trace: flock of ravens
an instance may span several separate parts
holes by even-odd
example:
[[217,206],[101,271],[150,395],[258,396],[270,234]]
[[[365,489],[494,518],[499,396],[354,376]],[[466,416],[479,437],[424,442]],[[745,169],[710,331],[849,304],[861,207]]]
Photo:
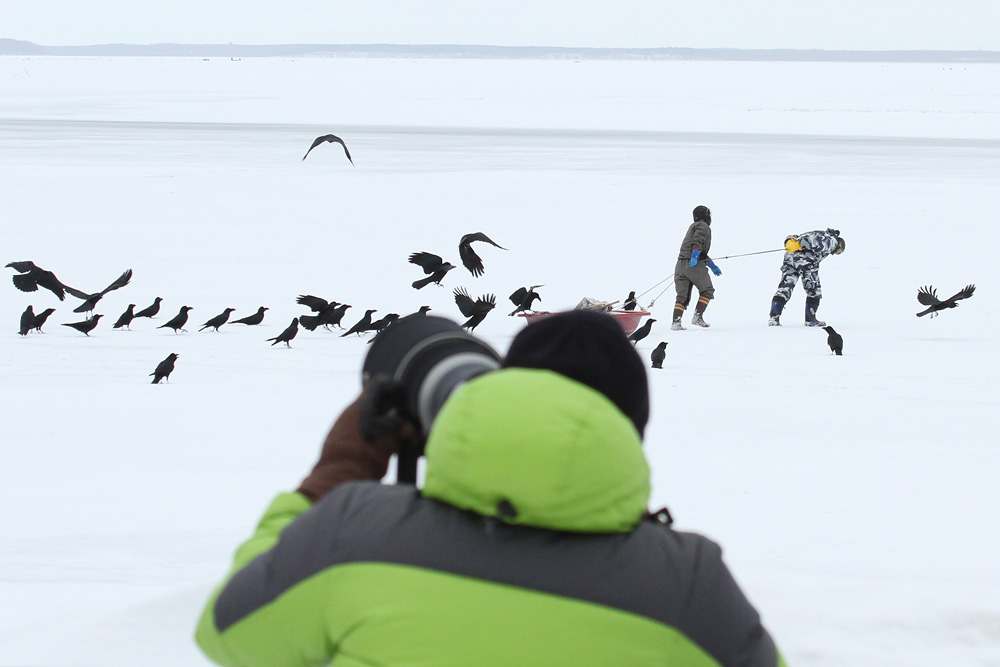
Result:
[[[86,319],[62,324],[88,336],[97,327],[103,315],[93,312],[104,296],[129,284],[134,273],[129,268],[103,289],[92,293],[74,288],[59,280],[53,272],[42,268],[30,261],[17,261],[5,265],[15,271],[12,280],[15,288],[31,294],[41,288],[51,291],[61,302],[69,295],[83,300],[72,312],[86,314]],[[298,296],[295,303],[308,307],[311,313],[298,316],[277,336],[265,340],[273,346],[282,343],[289,347],[301,327],[312,332],[323,326],[327,331],[335,327],[346,330],[340,337],[372,333],[376,335],[401,316],[395,312],[376,319],[372,318],[377,309],[368,309],[360,319],[349,328],[341,324],[350,305],[307,294]],[[472,332],[496,306],[496,296],[489,293],[474,299],[463,286],[453,289],[454,302],[465,319],[461,326]],[[419,290],[431,283],[440,284],[447,273],[456,266],[429,252],[418,252],[410,255],[409,262],[420,267],[426,277],[413,282],[412,287]],[[473,248],[474,243],[481,242],[506,250],[482,232],[463,235],[457,247],[461,264],[475,277],[482,276],[485,269],[482,259]],[[215,330],[227,324],[259,325],[263,320],[268,307],[261,306],[255,313],[236,319],[230,319],[235,309],[227,308],[201,325],[198,331]],[[114,323],[114,329],[131,329],[132,321],[142,318],[152,318],[159,314],[162,298],[157,296],[151,305],[136,312],[136,304],[130,304]],[[19,335],[25,336],[34,331],[42,333],[42,328],[56,309],[49,308],[37,313],[30,304],[20,317]],[[531,311],[534,302],[542,299],[536,290],[543,285],[519,288],[509,297],[515,308],[509,315]],[[191,307],[184,304],[173,317],[156,328],[171,328],[175,333],[186,332]],[[179,355],[172,353],[158,364],[151,376],[154,384],[168,380]],[[431,308],[423,305],[415,314],[426,314]]]
[[[89,336],[103,316],[93,312],[98,303],[108,293],[128,285],[132,277],[132,269],[127,270],[101,291],[90,293],[66,285],[51,272],[28,261],[16,261],[5,265],[16,272],[12,279],[16,288],[24,292],[36,292],[39,287],[49,290],[62,302],[67,294],[83,300],[72,312],[90,314],[85,320],[62,324]],[[283,343],[289,347],[300,326],[312,332],[321,326],[328,330],[333,326],[343,329],[341,322],[349,305],[310,295],[300,295],[295,302],[309,308],[313,314],[293,318],[291,324],[276,337],[265,339],[273,345]],[[496,296],[488,293],[474,299],[463,286],[452,290],[457,307],[466,320],[461,326],[472,332],[496,306]],[[424,251],[410,254],[408,261],[422,269],[424,277],[412,282],[412,288],[419,290],[433,283],[440,286],[447,273],[457,267],[436,254]],[[973,295],[976,286],[970,284],[949,298],[941,300],[932,286],[920,287],[917,295],[918,303],[928,307],[916,315],[935,317],[943,310],[957,307],[957,302]],[[459,243],[459,260],[474,278],[483,275],[485,266],[471,244],[481,242],[506,250],[482,232],[463,235]],[[229,321],[235,309],[229,308],[202,324],[199,330],[212,329],[216,331],[225,324],[257,325],[261,323],[268,308],[263,306],[249,316]],[[376,335],[401,316],[393,312],[373,322],[374,309],[370,309],[341,336],[372,332]],[[20,317],[19,335],[25,336],[32,331],[42,332],[42,327],[56,309],[48,308],[36,314],[30,304]],[[133,303],[117,319],[112,328],[129,328],[134,319],[154,317],[159,311],[162,299],[158,296],[151,305],[137,312]],[[518,288],[509,298],[516,308],[509,315],[532,311],[534,301],[542,299],[535,290],[543,285]],[[303,157],[303,162],[313,150],[324,143],[339,144],[352,165],[353,159],[344,140],[332,133],[315,138]],[[154,384],[169,379],[178,355],[172,353],[159,363],[152,374]],[[170,328],[176,332],[185,331],[191,306],[182,306],[175,316],[156,328]],[[830,326],[824,326],[831,354],[843,355],[843,337]],[[655,319],[649,319],[628,336],[634,345],[649,335]],[[651,353],[652,368],[662,368],[667,342],[661,341]],[[623,310],[632,311],[638,304],[633,290],[624,301]],[[425,314],[430,308],[424,305],[415,314]]]

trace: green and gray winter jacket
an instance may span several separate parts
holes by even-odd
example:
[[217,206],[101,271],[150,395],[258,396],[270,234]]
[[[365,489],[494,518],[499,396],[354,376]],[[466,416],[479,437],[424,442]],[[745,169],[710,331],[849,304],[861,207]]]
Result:
[[774,667],[783,664],[768,633],[722,562],[719,546],[702,536],[678,532],[644,517],[649,493],[649,471],[635,426],[602,394],[553,372],[508,368],[476,378],[455,392],[438,416],[428,440],[424,489],[358,481],[337,486],[313,506],[300,494],[282,494],[273,501],[252,538],[238,549],[231,572],[210,598],[195,632],[198,644],[213,661],[225,666],[302,667],[331,663],[339,666],[654,665]]

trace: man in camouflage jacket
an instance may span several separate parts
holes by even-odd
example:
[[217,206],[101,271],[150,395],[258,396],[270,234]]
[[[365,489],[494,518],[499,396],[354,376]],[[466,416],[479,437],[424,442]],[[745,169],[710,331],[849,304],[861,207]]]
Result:
[[840,236],[839,230],[828,229],[824,231],[816,230],[786,237],[785,244],[785,252],[781,268],[781,279],[777,290],[772,299],[769,326],[780,326],[780,315],[797,282],[801,278],[806,295],[805,308],[805,326],[826,326],[825,322],[818,320],[816,316],[822,294],[819,276],[819,263],[831,254],[838,255],[842,253],[845,247],[845,242]]

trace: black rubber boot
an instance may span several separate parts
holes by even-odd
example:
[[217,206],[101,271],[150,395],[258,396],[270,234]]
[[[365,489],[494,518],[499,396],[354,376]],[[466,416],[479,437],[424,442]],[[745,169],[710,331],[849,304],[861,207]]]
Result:
[[770,318],[768,322],[769,326],[780,326],[780,316],[786,301],[776,296],[772,301],[770,313]]
[[820,301],[820,297],[807,297],[805,304],[805,326],[820,327],[826,326],[825,322],[817,319],[816,316]]

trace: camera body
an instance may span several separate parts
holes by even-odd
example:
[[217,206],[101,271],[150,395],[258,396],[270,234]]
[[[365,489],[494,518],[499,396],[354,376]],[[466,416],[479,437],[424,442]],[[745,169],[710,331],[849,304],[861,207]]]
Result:
[[422,455],[427,435],[437,414],[451,393],[463,383],[481,374],[500,368],[500,356],[491,346],[467,332],[455,322],[442,317],[414,314],[398,320],[377,334],[363,364],[362,379],[367,391],[361,414],[361,433],[368,440],[398,429],[403,423],[409,422],[417,435],[416,442],[399,453],[397,464],[397,482],[416,483],[416,460]]

